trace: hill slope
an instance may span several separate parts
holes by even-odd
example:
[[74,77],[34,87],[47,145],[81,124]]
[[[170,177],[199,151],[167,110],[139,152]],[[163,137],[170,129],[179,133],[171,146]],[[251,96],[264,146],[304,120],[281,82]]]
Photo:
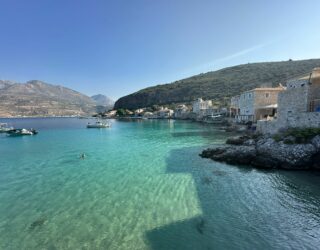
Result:
[[60,86],[52,85],[41,81],[35,80],[29,81],[25,83],[18,83],[10,81],[0,81],[0,116],[33,116],[74,115],[78,114],[80,115],[93,112],[95,111],[95,103],[91,98],[76,91]]
[[207,99],[214,99],[221,102],[243,91],[264,85],[271,85],[275,86],[282,82],[293,77],[310,72],[314,68],[320,66],[320,59],[312,59],[308,60],[256,63],[240,65],[198,75],[168,84],[160,85],[144,89],[137,92],[121,98],[115,104],[115,108],[125,108],[132,109],[151,106],[156,104],[160,105],[185,102],[190,102],[200,97]]

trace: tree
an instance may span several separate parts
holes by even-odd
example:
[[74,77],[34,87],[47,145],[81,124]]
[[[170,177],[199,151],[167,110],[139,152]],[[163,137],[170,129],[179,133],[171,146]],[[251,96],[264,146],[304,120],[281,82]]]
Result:
[[118,109],[116,113],[118,116],[125,116],[127,114],[125,110],[123,109]]

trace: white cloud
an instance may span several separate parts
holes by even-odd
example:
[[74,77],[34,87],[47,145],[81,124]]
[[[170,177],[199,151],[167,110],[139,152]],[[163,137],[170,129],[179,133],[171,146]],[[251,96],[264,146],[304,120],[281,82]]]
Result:
[[188,77],[193,75],[198,74],[201,72],[205,73],[206,72],[214,70],[218,70],[220,68],[227,67],[229,66],[239,64],[238,60],[237,63],[231,61],[233,60],[251,53],[256,51],[269,45],[275,42],[276,41],[272,41],[253,46],[223,57],[214,60],[198,66],[192,69],[187,70],[176,79],[181,79],[185,77]]
[[237,52],[233,54],[220,58],[215,60],[210,63],[211,65],[214,64],[223,62],[231,60],[235,58],[240,57],[255,51],[260,49],[270,44],[271,42],[267,43],[265,43],[257,45],[254,46]]

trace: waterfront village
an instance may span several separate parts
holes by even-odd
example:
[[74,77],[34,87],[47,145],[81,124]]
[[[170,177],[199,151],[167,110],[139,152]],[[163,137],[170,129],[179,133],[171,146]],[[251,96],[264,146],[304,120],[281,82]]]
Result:
[[153,106],[152,108],[140,108],[133,111],[120,109],[121,110],[111,110],[101,115],[105,117],[124,117],[136,119],[188,119],[206,123],[221,124],[227,124],[231,127],[243,129],[248,128],[263,134],[273,134],[288,128],[302,128],[306,127],[311,128],[320,128],[320,68],[315,68],[312,72],[289,80],[276,87],[261,87],[249,90],[231,98],[228,106],[222,107],[214,104],[213,100],[204,100],[200,97],[191,104],[179,104],[172,108],[168,107]]

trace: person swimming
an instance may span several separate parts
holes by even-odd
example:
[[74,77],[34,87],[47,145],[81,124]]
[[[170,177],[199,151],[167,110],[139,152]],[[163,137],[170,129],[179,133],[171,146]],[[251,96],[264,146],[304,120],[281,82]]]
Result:
[[81,160],[85,159],[86,156],[83,152],[80,156],[80,159],[83,159]]

